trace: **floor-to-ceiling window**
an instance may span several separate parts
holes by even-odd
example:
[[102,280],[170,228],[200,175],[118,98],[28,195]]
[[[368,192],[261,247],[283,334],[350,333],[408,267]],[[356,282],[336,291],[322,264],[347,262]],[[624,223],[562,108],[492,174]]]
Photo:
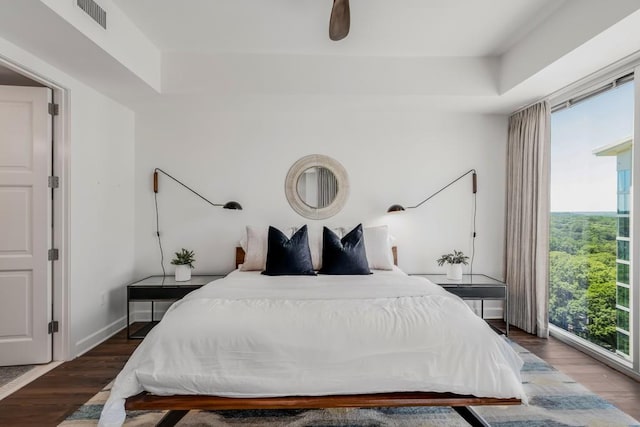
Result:
[[551,120],[551,217],[549,258],[550,264],[549,295],[549,319],[551,324],[569,333],[578,340],[585,340],[602,349],[612,357],[627,361],[632,360],[632,288],[630,271],[632,267],[630,226],[632,217],[631,188],[633,170],[634,86],[633,77],[629,75],[615,82],[598,86],[567,102],[553,107]]

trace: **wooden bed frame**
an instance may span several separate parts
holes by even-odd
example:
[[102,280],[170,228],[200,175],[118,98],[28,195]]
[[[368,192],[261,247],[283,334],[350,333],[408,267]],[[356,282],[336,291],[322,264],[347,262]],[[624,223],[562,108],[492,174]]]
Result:
[[413,406],[450,406],[472,426],[489,426],[470,406],[503,405],[521,405],[520,399],[512,398],[501,399],[497,398],[481,398],[470,395],[459,395],[450,393],[411,392],[393,393],[321,396],[297,396],[262,398],[229,398],[214,396],[187,395],[165,396],[159,396],[143,393],[126,399],[125,410],[170,410],[157,425],[162,427],[173,426],[191,410],[196,410],[299,409],[344,408],[394,407]]
[[[169,410],[156,426],[163,427],[175,426],[190,410],[231,410],[264,409],[299,409],[344,408],[393,407],[414,406],[447,406],[452,408],[472,426],[489,426],[470,406],[503,405],[520,405],[522,400],[515,398],[496,398],[478,397],[471,395],[460,395],[452,393],[418,392],[406,392],[318,396],[295,396],[260,398],[231,398],[215,396],[189,395],[159,396],[143,392],[126,400],[125,410]],[[245,253],[241,247],[236,247],[236,267],[244,262]],[[394,245],[392,249],[395,266],[397,264],[397,249]]]

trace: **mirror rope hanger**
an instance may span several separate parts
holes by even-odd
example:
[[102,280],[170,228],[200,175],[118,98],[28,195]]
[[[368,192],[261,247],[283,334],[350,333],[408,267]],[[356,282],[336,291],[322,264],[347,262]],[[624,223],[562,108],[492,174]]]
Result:
[[242,206],[237,201],[230,201],[223,204],[214,203],[209,200],[170,174],[159,168],[155,168],[153,175],[153,186],[155,206],[156,224],[156,231],[161,257],[161,266],[163,273],[163,277],[167,276],[164,266],[164,258],[163,249],[160,236],[159,227],[159,218],[157,196],[159,189],[159,173],[161,173],[188,190],[209,204],[216,207],[221,207],[225,209],[238,210],[242,210]]

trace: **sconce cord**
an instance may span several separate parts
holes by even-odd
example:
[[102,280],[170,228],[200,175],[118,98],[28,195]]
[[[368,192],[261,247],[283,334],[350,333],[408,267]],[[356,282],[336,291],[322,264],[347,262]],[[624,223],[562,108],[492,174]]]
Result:
[[161,259],[161,266],[163,273],[163,280],[165,276],[166,278],[166,273],[164,265],[164,257],[160,234],[159,229],[159,220],[158,205],[157,194],[158,193],[154,192],[155,207],[156,221],[156,232],[160,251]]
[[472,242],[472,249],[470,265],[470,274],[473,278],[473,267],[475,255],[475,248],[476,234],[477,236],[476,229],[476,224],[477,202],[477,193],[473,193],[473,219]]

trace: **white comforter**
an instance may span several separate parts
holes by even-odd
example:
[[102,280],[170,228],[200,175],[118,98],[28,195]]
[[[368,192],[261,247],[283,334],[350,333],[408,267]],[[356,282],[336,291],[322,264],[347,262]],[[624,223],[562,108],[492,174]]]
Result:
[[116,379],[99,421],[102,426],[120,426],[125,419],[124,399],[145,390],[158,395],[195,394],[235,397],[257,397],[299,395],[317,395],[422,391],[449,392],[501,398],[516,397],[526,401],[519,374],[523,362],[501,336],[494,333],[463,301],[423,278],[409,276],[397,270],[365,276],[263,276],[256,272],[233,272],[224,279],[210,283],[174,304],[136,350]]

